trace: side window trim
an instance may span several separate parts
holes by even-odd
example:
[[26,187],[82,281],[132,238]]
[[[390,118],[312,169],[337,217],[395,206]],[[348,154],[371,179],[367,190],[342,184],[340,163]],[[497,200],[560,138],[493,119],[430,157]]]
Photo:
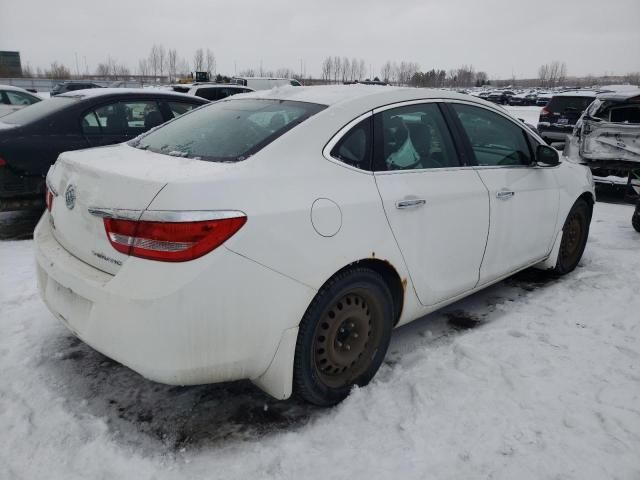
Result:
[[[371,170],[372,165],[371,164],[372,160],[370,159],[369,169],[364,170],[345,163],[341,160],[332,156],[331,153],[336,145],[342,140],[342,138],[350,132],[352,128],[359,124],[360,122],[373,116],[373,111],[367,111],[349,122],[337,131],[324,146],[322,153],[325,158],[333,163],[352,170],[358,172],[371,175],[374,173]],[[372,143],[375,141],[373,137],[373,130],[371,133]],[[370,128],[373,129],[372,120],[370,123]]]
[[441,102],[440,107],[453,139],[461,160],[461,166],[466,167],[470,167],[477,166],[478,164],[470,142],[468,137],[464,131],[461,122],[452,110],[449,102]]

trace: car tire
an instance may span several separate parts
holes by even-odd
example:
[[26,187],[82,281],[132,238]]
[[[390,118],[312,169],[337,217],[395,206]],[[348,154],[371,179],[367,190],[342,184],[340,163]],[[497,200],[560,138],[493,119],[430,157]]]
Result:
[[632,225],[634,229],[638,232],[640,232],[640,202],[639,202],[635,209],[634,213],[632,217]]
[[592,207],[583,199],[578,199],[572,207],[564,223],[561,243],[559,251],[556,265],[552,272],[556,275],[564,275],[574,270],[582,257],[588,237],[592,211]]
[[354,268],[337,274],[321,288],[308,308],[300,324],[296,347],[294,365],[294,392],[307,402],[324,407],[332,406],[346,398],[354,385],[363,386],[369,383],[381,365],[389,344],[394,317],[393,299],[388,286],[380,275],[368,268]]

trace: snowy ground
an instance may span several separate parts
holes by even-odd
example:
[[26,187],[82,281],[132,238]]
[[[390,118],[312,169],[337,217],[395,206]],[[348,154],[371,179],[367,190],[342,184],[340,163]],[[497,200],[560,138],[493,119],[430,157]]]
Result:
[[557,281],[529,271],[396,331],[385,363],[372,384],[354,392],[342,405],[324,411],[292,401],[280,402],[270,399],[247,382],[179,389],[149,382],[80,343],[48,313],[37,294],[31,240],[0,242],[0,432],[0,479],[178,479],[201,478],[248,479],[275,478],[299,479],[332,478],[371,479],[611,479],[640,479],[640,254],[640,236],[630,227],[631,205],[597,203],[587,250],[578,270]]

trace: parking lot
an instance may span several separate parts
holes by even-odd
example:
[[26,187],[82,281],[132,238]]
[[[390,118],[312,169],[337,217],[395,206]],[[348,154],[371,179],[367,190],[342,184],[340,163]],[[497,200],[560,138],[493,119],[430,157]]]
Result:
[[638,371],[640,332],[637,321],[640,304],[636,289],[640,281],[639,237],[629,223],[633,207],[610,198],[596,204],[591,235],[579,269],[557,281],[530,270],[395,331],[385,364],[371,385],[356,391],[341,405],[325,411],[294,401],[276,402],[248,382],[184,388],[159,385],[102,356],[72,336],[47,310],[36,292],[32,240],[0,241],[2,333],[0,340],[0,369],[2,373],[0,427],[4,433],[0,462],[0,478],[190,478],[216,470],[226,478],[323,478],[328,460],[336,478],[420,478],[565,478],[569,479],[638,478],[640,415],[638,408]]

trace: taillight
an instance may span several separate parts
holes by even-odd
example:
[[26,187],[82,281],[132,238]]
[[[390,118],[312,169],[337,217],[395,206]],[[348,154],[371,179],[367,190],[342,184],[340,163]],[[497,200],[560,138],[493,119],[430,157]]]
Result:
[[54,194],[48,185],[46,187],[45,198],[46,206],[48,211],[51,212],[53,207],[54,195]]
[[540,112],[540,115],[543,116],[547,116],[552,114],[552,110],[551,112],[545,105]]
[[230,218],[223,218],[211,220],[170,222],[154,221],[138,221],[113,218],[104,218],[105,229],[111,245],[119,252],[132,256],[154,260],[172,262],[181,262],[196,259],[212,251],[234,235],[246,222],[247,218],[243,215]]
[[0,157],[0,168],[3,167],[5,167],[7,164],[6,160],[4,158]]

